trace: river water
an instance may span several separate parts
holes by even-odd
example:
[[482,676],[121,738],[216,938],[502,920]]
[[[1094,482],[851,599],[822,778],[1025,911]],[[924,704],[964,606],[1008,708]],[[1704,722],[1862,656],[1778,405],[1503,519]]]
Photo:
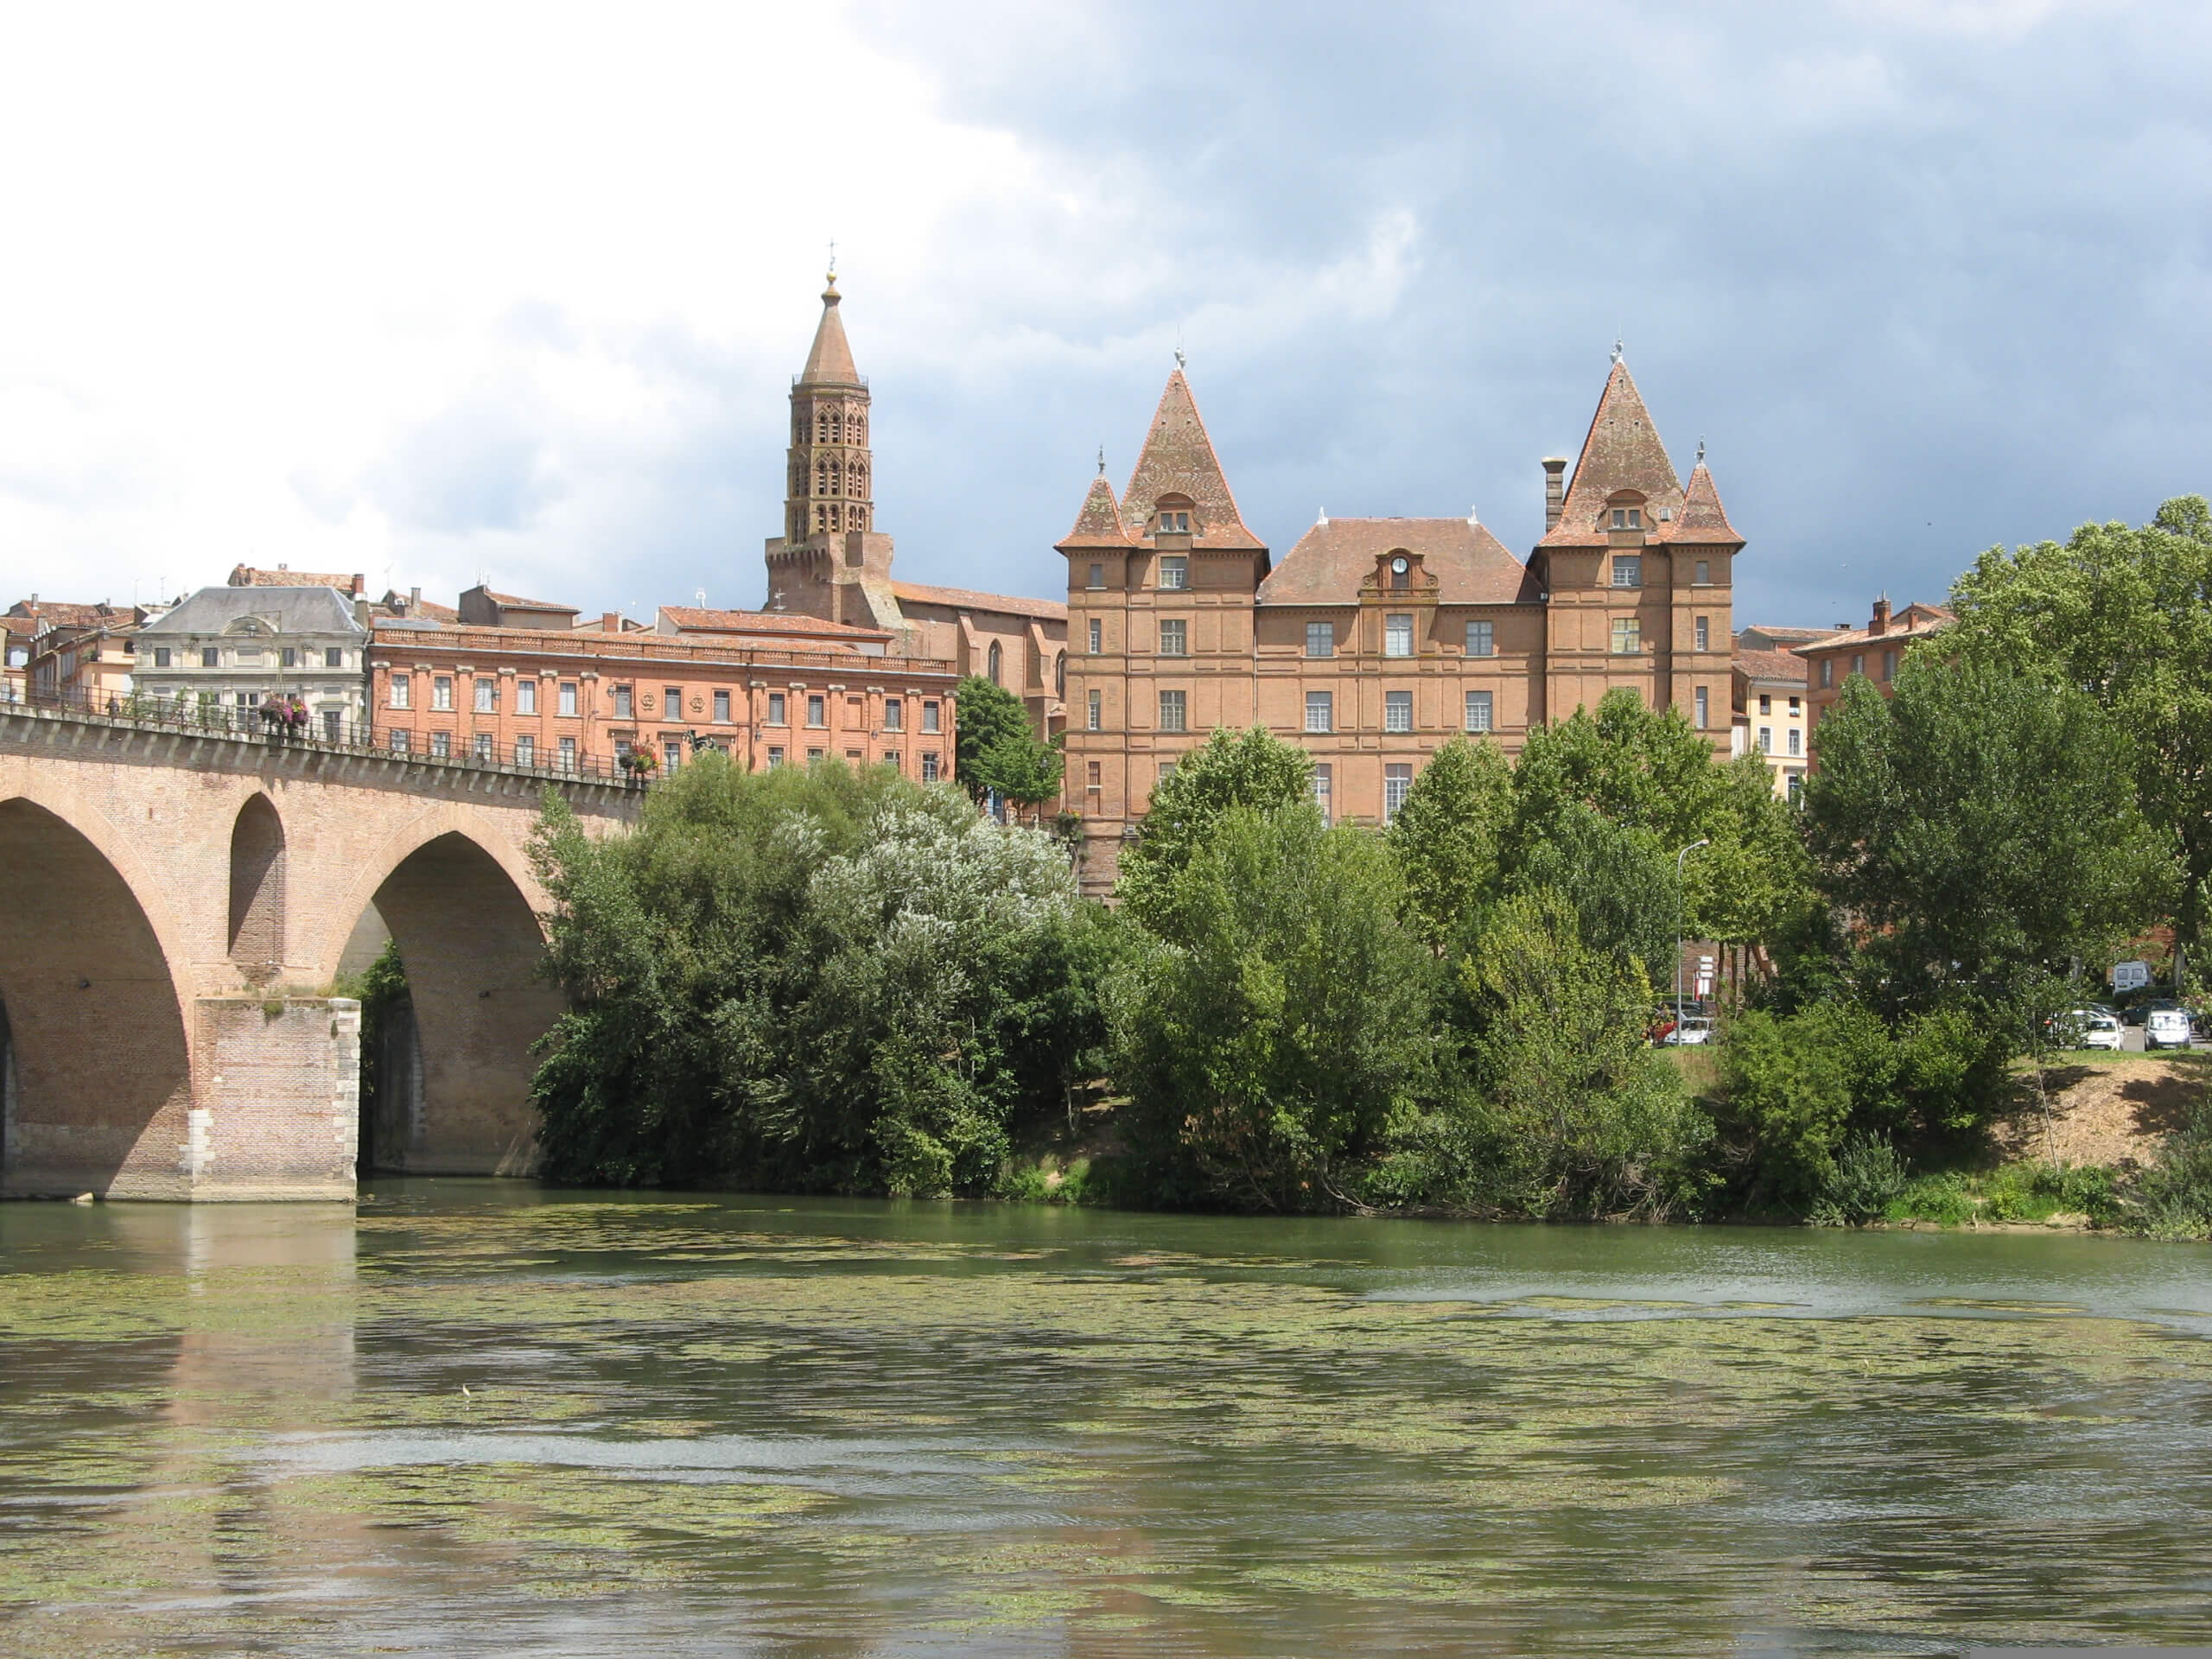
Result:
[[0,1205],[0,1652],[883,1655],[1956,1652],[1973,1643],[2212,1641],[2212,1249],[2059,1236],[1578,1228],[1178,1217],[1004,1206],[560,1193],[515,1183],[389,1182],[344,1208]]

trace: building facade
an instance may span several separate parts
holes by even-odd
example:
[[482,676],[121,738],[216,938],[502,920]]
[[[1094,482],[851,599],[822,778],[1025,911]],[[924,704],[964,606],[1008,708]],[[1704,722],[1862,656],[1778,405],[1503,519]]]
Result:
[[1118,499],[1101,472],[1059,550],[1069,569],[1065,805],[1084,820],[1085,887],[1104,891],[1159,780],[1214,727],[1263,727],[1313,754],[1318,800],[1329,817],[1387,823],[1434,750],[1460,733],[1485,736],[1516,753],[1529,729],[1627,687],[1649,706],[1675,706],[1726,754],[1730,745],[1732,560],[1741,548],[1701,454],[1686,485],[1676,475],[1626,367],[1617,356],[1572,475],[1564,460],[1545,459],[1546,533],[1524,563],[1470,518],[1319,519],[1279,564],[1244,523],[1181,368],[1171,374],[1128,485]]
[[367,630],[357,612],[365,602],[346,600],[331,585],[284,587],[228,585],[204,588],[143,626],[137,633],[136,684],[142,694],[162,702],[188,705],[209,719],[250,728],[261,704],[272,696],[301,699],[318,732],[335,741],[367,724],[364,690]]
[[136,608],[121,613],[102,606],[67,608],[89,613],[66,618],[42,614],[33,620],[24,671],[30,699],[100,711],[118,711],[134,696],[134,636],[146,619],[156,613]]
[[1808,665],[1808,736],[1840,696],[1844,683],[1854,674],[1868,679],[1886,697],[1892,695],[1892,683],[1906,648],[1938,632],[1955,622],[1955,614],[1944,607],[1912,602],[1893,614],[1886,596],[1875,601],[1866,629],[1839,629],[1792,649]]
[[823,309],[806,361],[790,390],[791,420],[783,533],[766,542],[769,608],[891,633],[907,656],[951,663],[957,674],[986,677],[1022,697],[1039,734],[1047,736],[1063,725],[1068,608],[1062,603],[898,582],[893,577],[893,541],[878,524],[873,497],[872,399],[868,380],[856,369],[842,318],[834,273],[821,297]]
[[379,747],[429,759],[466,759],[566,774],[606,774],[637,749],[647,752],[664,775],[704,748],[721,749],[750,770],[834,760],[852,765],[889,765],[919,783],[950,777],[957,716],[951,664],[882,653],[880,631],[837,629],[828,624],[802,638],[702,626],[697,632],[434,626],[396,621],[377,624],[370,652],[370,689]]

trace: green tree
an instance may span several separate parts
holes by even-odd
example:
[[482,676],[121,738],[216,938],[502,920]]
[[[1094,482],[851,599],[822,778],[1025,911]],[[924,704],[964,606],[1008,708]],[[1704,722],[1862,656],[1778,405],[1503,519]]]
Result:
[[1594,712],[1580,709],[1569,719],[1532,731],[1515,768],[1515,816],[1508,837],[1508,863],[1546,863],[1536,849],[1561,826],[1576,824],[1571,808],[1579,805],[1626,830],[1668,868],[1664,892],[1672,935],[1675,858],[1681,849],[1701,839],[1708,842],[1684,866],[1680,903],[1685,936],[1727,942],[1762,939],[1803,911],[1809,899],[1808,875],[1790,807],[1774,798],[1765,764],[1756,755],[1723,763],[1678,708],[1647,709],[1635,691],[1619,688],[1605,695]]
[[2139,529],[2118,522],[2081,526],[2067,542],[1987,550],[1953,588],[1959,626],[1943,636],[1945,651],[2083,690],[2111,717],[2110,730],[2127,756],[2143,813],[2172,842],[2183,874],[2176,904],[2177,931],[2185,944],[2200,944],[2212,924],[2212,508],[2201,495],[2165,501],[2151,523]]
[[1128,1093],[1130,1145],[1156,1198],[1250,1210],[1307,1211],[1345,1205],[1398,1124],[1409,1119],[1430,1076],[1430,956],[1399,918],[1403,890],[1392,859],[1374,835],[1350,826],[1325,830],[1316,807],[1305,802],[1266,811],[1234,803],[1211,814],[1205,837],[1174,869],[1159,871],[1148,903],[1157,944],[1129,969],[1115,999],[1116,1084]]
[[1455,737],[1440,749],[1419,774],[1389,828],[1387,838],[1404,878],[1408,922],[1438,951],[1468,929],[1473,917],[1496,895],[1504,830],[1512,812],[1512,769],[1493,741]]
[[1808,840],[1823,893],[1853,920],[1891,1013],[1933,1005],[1948,988],[2006,997],[2029,970],[2099,955],[2109,938],[2158,903],[2162,859],[2135,806],[2125,757],[2106,716],[2081,691],[1977,660],[1948,661],[1922,650],[1908,654],[1890,700],[1855,676],[1819,728],[1819,767],[1807,782]]
[[956,687],[955,775],[973,798],[981,802],[993,789],[1009,800],[1015,798],[1008,785],[1029,783],[1037,763],[1034,753],[1045,747],[1035,736],[1029,714],[1022,699],[986,677],[973,675],[963,677]]
[[1181,755],[1173,772],[1158,783],[1137,838],[1122,851],[1117,894],[1140,924],[1154,926],[1169,884],[1210,836],[1222,814],[1237,806],[1263,810],[1311,800],[1313,763],[1307,753],[1256,727],[1240,734],[1216,728],[1205,744]]

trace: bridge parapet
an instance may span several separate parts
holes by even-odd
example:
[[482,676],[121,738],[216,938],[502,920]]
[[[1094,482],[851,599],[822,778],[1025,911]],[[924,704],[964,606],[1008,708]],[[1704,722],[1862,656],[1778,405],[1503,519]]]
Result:
[[[111,698],[105,709],[80,698],[0,702],[0,745],[43,745],[50,748],[107,747],[115,760],[149,755],[179,764],[219,756],[257,770],[274,760],[297,774],[319,770],[330,759],[360,762],[359,779],[476,792],[478,778],[512,779],[529,786],[531,794],[551,785],[574,805],[607,805],[628,798],[632,804],[646,786],[641,778],[594,760],[568,767],[522,762],[510,751],[445,756],[399,753],[376,746],[368,729],[346,725],[335,734],[312,729],[270,729],[217,715],[211,719],[183,705]],[[166,747],[124,739],[168,740]]]

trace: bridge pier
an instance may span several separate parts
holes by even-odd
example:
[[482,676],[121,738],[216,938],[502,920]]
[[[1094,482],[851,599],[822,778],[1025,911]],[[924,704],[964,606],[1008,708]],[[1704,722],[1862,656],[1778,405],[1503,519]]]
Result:
[[1,1065],[8,1073],[0,1195],[60,1197],[88,1192],[121,1200],[351,1200],[355,1195],[360,1006],[348,998],[217,996],[197,999],[192,1007],[192,1078],[141,1122],[109,1115],[102,1094],[42,1087],[44,1066],[27,1057],[31,1100],[16,1083],[13,1044]]

